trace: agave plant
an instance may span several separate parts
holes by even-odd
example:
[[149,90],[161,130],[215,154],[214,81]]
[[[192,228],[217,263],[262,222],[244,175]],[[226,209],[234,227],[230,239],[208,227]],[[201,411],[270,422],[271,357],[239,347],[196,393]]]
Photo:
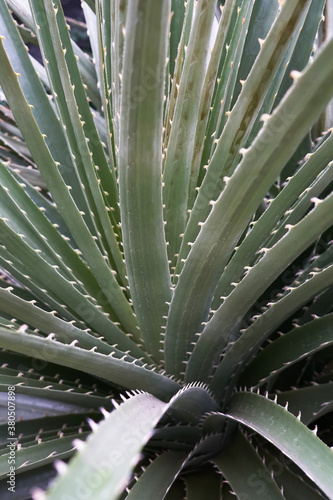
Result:
[[[333,137],[328,110],[333,93],[333,41],[330,37],[332,2],[321,0],[187,0],[90,0],[82,3],[92,52],[84,53],[71,38],[60,0],[0,0],[0,82],[2,93],[0,111],[0,278],[1,498],[66,500],[95,499],[254,499],[333,499],[333,439],[331,422],[333,407],[333,254],[332,250],[333,178]],[[38,45],[44,64],[30,56],[26,43]],[[15,411],[16,423],[7,419],[7,410]]]

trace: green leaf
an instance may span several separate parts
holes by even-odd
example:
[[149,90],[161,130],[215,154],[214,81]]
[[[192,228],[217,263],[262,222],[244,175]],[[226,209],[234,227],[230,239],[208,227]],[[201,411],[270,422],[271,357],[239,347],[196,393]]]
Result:
[[[103,10],[105,17],[105,22],[102,28],[105,32],[104,43],[104,47],[106,47],[106,63],[108,79],[107,81],[109,96],[111,93],[112,111],[112,117],[114,129],[114,139],[116,152],[117,164],[119,161],[119,154],[118,147],[120,143],[121,113],[121,102],[122,84],[121,80],[123,71],[123,65],[126,24],[128,0],[121,0],[111,3],[110,19],[111,23],[108,22],[108,12],[110,8],[107,1],[103,1]],[[111,33],[111,45],[110,50],[106,44],[110,36]]]
[[[132,396],[106,417],[87,441],[79,454],[75,456],[68,469],[59,477],[46,496],[49,500],[62,498],[75,499],[80,495],[80,491],[85,490],[86,499],[97,499],[107,498],[116,500],[129,481],[133,465],[138,461],[140,452],[151,436],[154,428],[166,410],[167,405],[147,393]],[[132,426],[135,419],[136,425]]]
[[307,428],[295,417],[286,410],[269,399],[253,393],[240,392],[236,394],[232,399],[226,415],[254,430],[280,449],[285,455],[293,460],[316,485],[332,500],[333,487],[333,453],[312,431]]
[[158,450],[164,449],[177,450],[181,447],[181,449],[191,451],[202,436],[200,428],[192,425],[181,425],[183,424],[174,425],[170,425],[163,427],[156,428],[154,435],[149,443],[150,447],[154,448]]
[[170,414],[175,417],[176,421],[186,424],[191,424],[193,425],[198,424],[203,414],[209,412],[217,411],[218,408],[215,400],[209,390],[204,384],[199,383],[197,384],[193,384],[185,385],[175,396],[170,402],[172,406],[170,410]]
[[[63,130],[35,71],[29,58],[28,54],[6,5],[4,0],[0,0],[0,36],[4,36],[6,40],[6,50],[12,65],[14,72],[21,74],[21,87],[24,95],[28,102],[32,107],[33,115],[40,130],[45,136],[46,145],[55,161],[59,163],[59,168],[66,184],[71,186],[73,198],[79,209],[85,213],[85,219],[90,231],[93,227],[88,207],[84,198],[83,191],[78,179]],[[23,19],[26,25],[35,30],[27,0],[20,2],[18,8],[18,15],[23,15]],[[11,1],[11,8],[15,9],[16,0],[13,5]]]
[[240,380],[240,383],[245,382],[249,386],[261,385],[270,375],[277,374],[284,370],[294,363],[312,354],[333,344],[333,314],[329,314],[321,318],[316,318],[312,321],[289,332],[270,344],[261,351],[245,370]]
[[98,3],[96,5],[96,18],[98,41],[98,58],[99,64],[98,68],[99,74],[100,90],[102,98],[102,103],[104,112],[106,128],[106,139],[109,156],[110,166],[116,174],[116,166],[117,162],[116,157],[116,149],[114,131],[114,118],[112,115],[112,105],[113,103],[111,89],[111,59],[110,55],[111,45],[110,23],[106,21],[108,15],[110,19],[110,5],[106,2]]
[[[196,334],[202,330],[202,322],[206,321],[212,299],[220,277],[233,249],[257,207],[273,183],[288,158],[320,110],[331,97],[333,91],[328,82],[333,78],[333,70],[327,63],[326,58],[333,46],[331,40],[296,82],[292,90],[285,99],[266,122],[260,134],[249,149],[243,152],[243,159],[233,176],[228,180],[227,185],[218,200],[213,205],[213,209],[193,245],[184,267],[173,296],[167,324],[165,346],[166,368],[171,373],[179,375],[182,371]],[[247,175],[251,168],[251,180]],[[320,74],[324,80],[319,84]],[[323,91],[317,92],[320,87]],[[281,151],[280,144],[284,146]]]
[[[49,200],[33,186],[29,182],[23,181],[22,177],[14,170],[11,169],[11,174],[24,190],[26,194],[34,203],[44,214],[46,218],[50,221],[53,226],[57,228],[59,232],[63,239],[67,241],[74,250],[76,248],[75,243],[64,221],[58,211],[55,205]],[[11,167],[7,164],[5,165],[7,169]]]
[[301,414],[301,420],[305,425],[309,425],[309,424],[327,413],[331,412],[333,407],[333,384],[330,382],[326,384],[314,385],[307,387],[299,388],[289,391],[284,391],[278,394],[278,398],[277,400],[280,405],[284,405],[288,403],[288,410],[295,415]]
[[[8,391],[8,386],[15,385],[16,401],[18,413],[21,413],[22,403],[22,399],[27,407],[26,413],[51,412],[54,414],[61,414],[67,411],[81,411],[88,410],[93,408],[97,409],[108,403],[104,398],[88,394],[83,390],[69,386],[41,381],[33,380],[23,376],[9,376],[0,373],[0,391],[4,393]],[[23,395],[21,399],[19,395]]]
[[93,0],[84,0],[85,4],[86,2],[87,4],[94,13],[95,10],[95,4]]
[[[248,310],[281,273],[281,269],[286,269],[312,242],[331,226],[333,206],[333,195],[324,201],[318,200],[318,205],[295,226],[289,227],[287,235],[273,247],[265,250],[263,256],[259,262],[249,269],[246,275],[225,300],[206,325],[196,345],[187,368],[186,380],[191,381],[199,379],[207,382],[211,370],[225,346],[232,340],[231,335],[234,328],[239,325],[240,321]],[[200,356],[200,371],[197,370],[198,356]]]
[[278,12],[279,4],[278,0],[256,0],[253,9],[246,39],[239,68],[237,81],[233,98],[234,104],[241,91],[242,86],[239,80],[246,80],[260,51],[260,45],[258,38],[264,40],[269,32],[276,18]]
[[[304,500],[322,500],[326,497],[316,489],[314,484],[310,482],[306,476],[304,477],[299,468],[293,466],[296,470],[291,470],[290,465],[294,465],[291,461],[275,448],[268,453],[265,447],[260,446],[260,454],[263,458],[267,467],[279,486],[283,492],[284,498],[289,499],[294,498],[295,493],[297,490],[297,495]],[[263,487],[263,482],[256,485]],[[257,445],[256,440],[255,443]]]
[[178,95],[171,127],[170,136],[166,152],[165,164],[163,176],[164,183],[163,200],[165,204],[164,215],[166,223],[166,238],[168,242],[168,253],[172,268],[175,264],[181,241],[181,234],[184,233],[186,221],[188,204],[188,193],[195,134],[198,117],[201,93],[204,80],[207,52],[209,47],[211,30],[214,19],[215,7],[214,3],[207,0],[199,0],[196,10],[180,81]]
[[[90,496],[87,498],[103,498],[104,491],[111,491],[114,499],[127,485],[133,465],[138,459],[138,454],[152,436],[152,432],[157,423],[168,410],[172,412],[182,412],[187,419],[190,413],[197,412],[199,416],[205,409],[193,406],[193,393],[204,395],[206,400],[204,406],[208,412],[212,410],[211,399],[204,388],[200,386],[194,387],[185,387],[172,397],[168,403],[164,403],[149,394],[128,394],[130,399],[125,401],[120,407],[116,406],[116,410],[106,417],[106,420],[99,425],[97,431],[88,440],[87,445],[73,461],[66,472],[51,489],[47,498],[56,498],[68,488],[68,481],[72,481],[72,475],[84,482],[86,477],[90,475],[98,480],[98,486],[94,487],[95,481],[85,485]],[[140,478],[129,494],[129,498],[139,498],[146,486],[146,482],[153,476],[155,488],[144,495],[154,494],[153,493],[161,495],[153,498],[163,498],[181,470],[187,459],[187,453],[169,452],[154,460],[152,464]],[[135,418],[136,426],[131,425]],[[105,442],[106,436],[110,446]]]
[[[114,269],[118,271],[122,284],[126,283],[125,276],[126,272],[122,257],[105,203],[105,199],[109,201],[111,206],[115,209],[118,198],[115,178],[111,174],[105,155],[89,106],[68,33],[67,27],[59,4],[55,7],[46,1],[44,8],[39,3],[35,5],[35,0],[31,0],[32,10],[36,20],[36,25],[45,26],[42,30],[37,28],[37,32],[42,50],[44,61],[49,77],[62,124],[65,129],[72,156],[74,158],[80,182],[85,186],[85,193],[90,211],[94,219],[97,229],[97,234],[103,246],[107,250],[107,254],[114,264]],[[99,184],[99,177],[106,185],[109,192],[108,196],[103,197]]]
[[174,381],[161,374],[155,372],[155,369],[137,362],[129,362],[124,359],[118,359],[111,354],[107,356],[97,352],[93,349],[89,351],[77,347],[73,344],[64,344],[54,340],[52,335],[47,338],[42,338],[35,335],[29,335],[21,332],[0,328],[0,346],[22,354],[46,361],[69,367],[86,372],[109,381],[117,385],[123,386],[129,389],[137,389],[146,390],[159,397],[165,399],[174,395],[180,386]]
[[[88,268],[82,261],[77,253],[71,247],[66,240],[59,232],[55,226],[49,222],[45,216],[43,207],[39,208],[30,197],[31,191],[25,192],[26,186],[23,187],[9,172],[7,168],[0,161],[0,179],[1,185],[5,192],[3,193],[0,204],[0,212],[2,217],[7,217],[12,227],[16,221],[15,230],[20,234],[24,234],[27,242],[41,253],[41,255],[49,261],[51,265],[57,265],[63,276],[70,280],[78,280],[78,287],[97,297],[101,292],[94,277]],[[12,201],[8,208],[8,213],[5,209],[9,202],[5,203],[7,198]],[[83,282],[84,287],[80,287]]]
[[187,459],[187,453],[174,451],[170,451],[156,457],[148,467],[144,471],[136,481],[135,485],[130,490],[126,498],[129,500],[142,500],[143,498],[146,500],[161,500],[163,499],[180,472]]
[[162,158],[161,145],[162,137],[163,87],[167,46],[168,25],[165,21],[170,12],[170,3],[151,0],[143,4],[134,1],[127,15],[126,33],[131,33],[131,37],[126,37],[123,67],[122,102],[122,115],[120,135],[119,179],[120,189],[122,231],[125,257],[130,290],[144,343],[155,359],[161,359],[161,330],[171,297],[171,284],[168,266],[162,208],[162,182],[161,178]]
[[181,2],[177,0],[172,0],[171,7],[172,16],[170,26],[169,56],[170,59],[169,64],[169,72],[172,80],[174,74],[175,64],[178,52],[182,32],[186,9],[185,8],[185,2]]
[[289,317],[313,297],[329,287],[333,281],[333,265],[326,269],[317,273],[313,273],[312,277],[300,286],[293,288],[288,288],[286,294],[279,300],[271,304],[270,308],[258,317],[255,322],[243,331],[241,336],[237,340],[224,355],[216,370],[210,385],[211,389],[219,399],[222,395],[227,387],[231,392],[234,382],[243,370],[244,364],[252,358],[258,351],[260,347],[269,336],[272,333],[282,324],[285,319]]
[[[127,337],[119,331],[120,337],[119,336],[120,347],[123,340],[123,352],[116,348],[108,345],[95,335],[89,329],[82,330],[72,324],[74,322],[67,322],[56,316],[54,311],[50,312],[44,310],[36,305],[36,300],[28,301],[23,299],[12,293],[12,287],[4,289],[0,288],[1,310],[12,316],[28,323],[32,326],[48,335],[52,333],[56,335],[58,339],[65,343],[77,342],[79,346],[88,349],[96,348],[98,351],[107,355],[112,352],[117,353],[121,357],[127,350],[133,348],[137,355],[145,356],[144,353],[131,343]],[[111,330],[110,325],[105,325],[105,331]]]
[[[231,104],[238,75],[238,70],[243,51],[252,11],[254,5],[253,1],[243,0],[242,5],[237,10],[237,19],[230,43],[218,86],[209,123],[205,148],[210,144],[211,150],[207,152],[209,157],[203,157],[201,163],[203,166],[209,163],[216,148],[216,145],[227,122],[231,111]],[[208,142],[209,137],[212,138]]]
[[[71,84],[75,85],[74,94],[84,133],[87,140],[88,146],[92,154],[93,163],[97,171],[97,176],[101,182],[100,186],[104,197],[105,203],[111,210],[111,217],[118,221],[119,217],[119,209],[117,205],[119,198],[115,174],[112,164],[110,165],[107,158],[93,118],[93,112],[87,101],[85,90],[80,74],[82,74],[80,63],[80,57],[76,65],[77,56],[81,49],[77,50],[70,37],[65,19],[62,13],[61,4],[58,0],[56,0],[55,4],[57,8],[57,15],[53,16],[52,10],[47,9],[49,22],[53,20],[54,29],[50,30],[50,34],[55,46],[59,42],[59,38],[65,52],[65,59],[69,74]],[[80,124],[73,115],[71,119],[73,123],[79,147],[83,149],[82,145],[83,137],[76,129]],[[56,53],[59,68],[60,70],[60,63],[62,53]],[[68,82],[68,78],[66,74],[62,74],[62,83]],[[82,151],[76,151],[76,154],[83,156],[84,164],[86,160]],[[87,59],[87,55],[84,52],[81,58]],[[94,188],[92,184],[91,189],[95,200]],[[101,217],[101,223],[107,224]],[[91,69],[95,72],[93,64]],[[70,104],[67,100],[67,108]],[[91,179],[88,172],[88,178]]]
[[165,108],[164,121],[163,148],[164,160],[165,163],[165,155],[170,137],[172,122],[179,91],[179,87],[186,50],[193,23],[194,0],[188,0],[185,5],[185,13],[181,36],[179,44],[173,77],[170,83],[171,85],[170,91],[167,96],[167,100]]
[[312,1],[296,45],[289,63],[282,83],[281,84],[278,94],[276,98],[275,105],[279,103],[293,82],[290,74],[292,70],[300,71],[304,70],[308,62],[313,51],[315,40],[319,25],[322,19],[325,1],[323,0]]
[[[253,224],[250,232],[246,236],[237,249],[224,270],[215,293],[215,298],[212,305],[212,310],[217,309],[221,302],[220,297],[226,297],[232,291],[233,287],[232,282],[236,282],[240,279],[245,267],[251,265],[253,257],[261,245],[263,245],[276,225],[287,211],[300,196],[302,192],[306,191],[311,183],[315,178],[333,158],[333,133],[328,138],[313,154],[309,154],[305,162],[278,195],[274,198],[260,218]],[[274,238],[274,241],[278,241],[278,239]]]
[[267,241],[266,243],[268,247],[273,246],[277,240],[281,238],[286,234],[288,226],[297,224],[308,211],[311,205],[313,198],[321,197],[323,193],[325,193],[327,186],[332,182],[333,176],[332,170],[333,162],[330,162],[315,180],[299,198],[292,208],[285,215],[282,219],[271,237]]
[[39,168],[46,183],[50,188],[53,197],[62,216],[90,266],[105,295],[111,303],[125,329],[132,333],[134,337],[138,335],[137,324],[131,307],[124,295],[110,268],[105,261],[96,244],[71,196],[68,188],[61,177],[57,164],[51,156],[44,139],[31,112],[31,108],[25,99],[18,82],[18,77],[13,71],[4,48],[1,38],[0,51],[0,61],[5,71],[1,72],[0,82],[10,104],[12,110],[29,146],[35,161]]
[[[296,30],[309,5],[309,0],[293,0],[284,3],[280,13],[266,39],[262,44],[261,49],[254,66],[245,83],[240,96],[230,114],[222,135],[216,138],[218,142],[214,153],[210,160],[208,168],[199,190],[195,203],[191,212],[182,243],[178,259],[179,263],[188,256],[189,251],[199,232],[201,224],[205,222],[210,212],[213,204],[225,188],[227,179],[233,172],[249,136],[252,126],[257,118],[272,78],[279,66],[291,42],[290,36],[285,35]],[[292,151],[288,154],[287,160],[300,141],[296,141]],[[260,198],[260,202],[269,189],[268,187]],[[301,139],[310,126],[306,126]],[[270,187],[279,173],[271,181]],[[225,201],[224,208],[230,204]],[[288,113],[282,116],[284,120]],[[277,142],[279,137],[274,136]],[[248,213],[253,211],[248,208]]]
[[280,500],[285,499],[264,463],[246,437],[238,429],[231,441],[213,461],[216,464],[231,486],[238,498],[244,497],[250,500],[258,500],[259,490],[261,495],[265,495],[264,498]]
[[[13,288],[14,294],[17,294],[33,304],[37,303],[38,307],[42,307],[53,314],[57,313],[59,317],[66,321],[75,323],[78,328],[84,329],[87,325],[78,319],[73,313],[73,311],[67,309],[60,299],[50,294],[43,288],[43,284],[36,278],[32,284],[31,278],[27,273],[26,268],[21,268],[20,264],[9,252],[5,252],[0,245],[0,261],[2,268],[6,270],[11,278],[9,279],[20,282],[20,287]],[[13,312],[12,307],[13,301],[10,296],[2,306],[2,312],[6,317],[10,316],[11,319],[15,319],[16,311]],[[83,315],[87,313],[83,304],[82,311]],[[2,288],[8,288],[8,284],[3,284]],[[16,315],[20,316],[20,309]]]
[[58,271],[56,266],[51,266],[33,249],[26,243],[23,238],[10,229],[4,220],[0,218],[0,240],[6,240],[6,244],[8,249],[17,255],[20,260],[24,262],[25,257],[29,259],[30,265],[36,269],[36,278],[47,280],[52,284],[51,296],[61,304],[69,304],[69,311],[74,313],[72,320],[77,317],[95,329],[112,343],[116,343],[130,349],[139,352],[135,343],[123,332],[99,309],[95,305],[92,301],[75,287],[75,283],[68,281],[62,277]]
[[[55,439],[30,446],[23,447],[17,450],[15,454],[15,472],[18,474],[34,468],[43,466],[56,460],[62,459],[66,459],[72,456],[75,450],[73,444],[72,445],[73,439],[84,439],[88,433],[81,433],[79,434],[63,437],[59,436]],[[0,479],[5,479],[8,473],[8,465],[9,455],[2,455],[0,458]]]
[[[19,388],[15,397],[15,415],[17,419],[25,421],[32,418],[40,419],[49,416],[63,416],[71,412],[78,412],[82,413],[84,411],[89,412],[94,406],[98,410],[101,406],[101,401],[95,400],[91,398],[91,406],[87,405],[80,405],[78,401],[71,403],[67,401],[60,401],[63,396],[69,396],[69,394],[60,394],[56,391],[39,389],[27,387],[23,390],[19,385],[15,384],[15,391]],[[2,401],[3,406],[6,401],[6,412],[1,412],[2,421],[7,420],[8,412],[8,405],[7,401],[8,395],[8,384],[1,387],[0,397]],[[27,435],[25,440],[20,438],[20,443],[31,441],[31,436]],[[106,402],[105,407],[110,407],[109,400],[103,399],[102,408]],[[3,453],[9,452],[5,443],[2,447]],[[8,436],[8,428],[7,430],[7,438]]]
[[[46,418],[44,414],[42,418],[35,418],[23,420],[18,420],[16,423],[16,434],[18,435],[26,436],[31,440],[38,435],[56,436],[60,430],[65,434],[72,432],[72,428],[88,430],[89,426],[86,422],[86,418],[89,417],[97,418],[99,414],[95,412],[71,413],[54,416],[49,416]],[[8,429],[7,422],[0,425],[0,445],[5,447],[7,446]],[[110,409],[112,408],[112,404],[110,400]]]
[[[84,7],[93,60],[72,41],[62,9],[63,0],[0,0],[0,163],[0,231],[0,422],[0,497],[8,498],[7,388],[14,385],[19,454],[18,498],[46,498],[31,486],[47,489],[54,460],[59,476],[49,494],[54,498],[101,500],[105,498],[225,499],[249,497],[319,499],[333,494],[332,453],[304,424],[319,425],[321,437],[329,444],[328,429],[333,406],[331,381],[333,260],[332,230],[333,142],[331,129],[311,144],[324,120],[317,118],[333,94],[331,0],[185,0],[144,0],[87,0]],[[99,421],[106,416],[100,425],[90,421],[93,432],[88,445],[77,439],[78,454],[68,469],[66,463],[74,453],[72,440],[90,433],[85,417]],[[38,31],[44,66],[28,55],[24,40],[34,40]],[[266,387],[270,399],[237,390],[248,383]],[[302,69],[310,55],[311,62],[302,74],[292,73],[293,86],[288,90],[290,66]],[[120,390],[131,398],[119,407]],[[326,21],[317,29],[325,2]],[[282,101],[273,109],[281,86]],[[289,401],[291,413],[278,405]]]
[[[285,52],[273,79],[270,84],[268,90],[250,134],[247,143],[250,144],[257,135],[262,127],[262,123],[260,119],[261,116],[266,113],[271,113],[273,107],[277,105],[276,98],[277,94],[286,73],[289,75],[292,69],[296,69],[303,70],[309,58],[307,58],[304,65],[300,68],[289,67],[288,64],[299,42],[299,39],[307,19],[309,15],[309,11],[305,11],[296,29],[290,39],[289,45]],[[298,158],[298,160],[304,157],[306,153],[311,150],[311,142],[309,139],[309,134],[307,134],[306,140],[298,147],[298,151],[304,151],[303,155]],[[302,50],[306,53],[306,50],[301,43]],[[261,21],[260,16],[256,21],[260,23]],[[315,2],[315,9],[318,6],[318,2]],[[293,157],[289,162],[294,162]],[[265,38],[264,36],[260,36],[260,38]],[[260,32],[262,30],[256,30]],[[312,44],[314,44],[314,39]],[[285,89],[286,94],[287,89]]]
[[[242,44],[241,42],[245,40],[247,24],[243,23],[244,18],[249,20],[250,16],[243,18],[244,10],[247,8],[251,10],[253,3],[245,1],[242,5],[242,9],[237,9],[238,0],[228,0],[223,9],[222,16],[220,20],[215,42],[209,62],[201,94],[200,105],[198,116],[191,169],[189,191],[189,209],[192,209],[197,194],[196,189],[202,179],[204,172],[204,167],[210,156],[210,151],[216,137],[216,124],[218,117],[223,110],[221,102],[224,98],[225,89],[228,82],[228,77],[234,70],[237,75],[237,62],[234,58],[236,50],[241,53]],[[230,28],[233,15],[237,10],[237,19],[235,23],[234,31],[226,53],[226,44],[228,32]],[[213,103],[212,100],[213,94],[219,67],[224,62],[223,69],[218,82]],[[181,266],[179,259],[174,273],[177,274],[178,270]],[[211,105],[212,109],[210,114]]]

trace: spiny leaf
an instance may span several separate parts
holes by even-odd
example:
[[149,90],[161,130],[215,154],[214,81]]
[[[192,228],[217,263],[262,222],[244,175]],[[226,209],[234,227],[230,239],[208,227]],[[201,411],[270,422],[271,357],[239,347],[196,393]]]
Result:
[[317,351],[333,344],[333,314],[328,314],[321,318],[316,318],[312,321],[289,332],[270,344],[256,356],[255,360],[251,363],[243,373],[242,379],[249,386],[253,386],[264,381],[271,374],[279,373],[293,364]]
[[176,479],[186,461],[187,453],[174,451],[170,451],[156,457],[143,473],[137,480],[134,486],[130,490],[126,498],[129,500],[141,500],[143,497],[147,500],[154,500],[163,499],[173,483]]
[[163,357],[160,351],[161,329],[164,324],[171,296],[171,284],[164,231],[162,207],[162,144],[163,85],[167,47],[168,24],[164,21],[170,13],[170,2],[166,1],[161,3],[152,0],[145,3],[134,2],[127,15],[126,31],[131,35],[125,37],[124,68],[122,92],[122,116],[120,132],[119,181],[120,190],[122,229],[125,259],[131,295],[139,324],[143,342],[148,350],[157,361]]
[[[202,330],[202,322],[206,321],[213,295],[224,267],[234,247],[249,221],[249,215],[254,212],[263,197],[276,178],[283,165],[318,113],[331,97],[332,89],[328,83],[333,75],[333,69],[326,65],[326,54],[332,50],[333,40],[324,47],[313,63],[296,82],[292,90],[285,99],[266,122],[261,132],[249,150],[244,153],[244,158],[219,198],[193,245],[180,277],[172,299],[167,325],[165,346],[167,371],[179,375],[182,370],[195,335]],[[319,83],[318,79],[321,72],[323,79],[323,92],[318,93]],[[277,154],[280,142],[284,144],[284,149]],[[251,182],[248,182],[248,173],[251,167]],[[306,100],[311,107],[309,111]]]
[[226,415],[245,425],[259,433],[276,446],[288,457],[292,459],[327,496],[332,500],[333,478],[333,452],[312,432],[307,428],[295,417],[288,412],[287,409],[281,407],[269,399],[253,393],[240,392],[233,397],[229,408]]
[[171,266],[175,265],[175,256],[178,252],[181,241],[180,235],[185,230],[189,183],[196,126],[198,118],[201,91],[204,80],[207,50],[209,46],[211,29],[214,18],[215,8],[214,3],[207,0],[199,0],[195,10],[194,22],[191,32],[179,86],[179,90],[174,113],[166,155],[163,178],[164,182],[163,199],[165,204],[164,215],[166,223],[166,238],[168,242],[168,254],[171,261]]
[[237,429],[231,444],[230,442],[217,457],[212,460],[216,464],[239,498],[246,495],[249,500],[256,500],[258,497],[258,478],[265,478],[264,487],[261,493],[267,498],[278,500],[282,500],[284,497],[270,473],[261,459],[246,437]]
[[95,349],[89,351],[76,347],[72,344],[64,344],[49,338],[41,338],[34,335],[28,335],[21,332],[9,331],[8,329],[0,328],[0,346],[22,354],[29,355],[36,358],[66,366],[79,370],[84,369],[84,371],[130,389],[138,389],[146,390],[162,398],[166,398],[176,393],[179,388],[178,384],[172,380],[156,372],[151,368],[136,364],[136,362],[128,362],[124,360],[113,357],[112,353],[108,356],[95,352]]

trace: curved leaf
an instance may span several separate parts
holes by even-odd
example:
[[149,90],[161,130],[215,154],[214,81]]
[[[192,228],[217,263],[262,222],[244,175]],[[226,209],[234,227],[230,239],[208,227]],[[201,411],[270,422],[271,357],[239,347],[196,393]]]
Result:
[[54,340],[52,335],[45,339],[34,335],[28,335],[21,332],[0,328],[0,346],[25,355],[29,355],[33,357],[86,372],[130,389],[140,389],[149,391],[159,397],[165,399],[175,394],[179,388],[178,384],[172,380],[156,372],[150,367],[145,368],[145,365],[136,365],[137,361],[131,363],[124,360],[113,357],[112,353],[108,356],[95,352],[94,348],[89,351],[76,347],[72,344],[63,344]]
[[333,382],[328,382],[330,383],[308,386],[310,387],[297,388],[297,390],[284,391],[279,393],[277,401],[281,405],[286,405],[288,402],[288,410],[295,415],[301,414],[301,420],[305,425],[309,425],[310,423],[333,410]]
[[[230,444],[226,446],[218,456],[213,459],[213,460],[232,487],[238,498],[246,497],[250,500],[257,500],[259,495],[265,495],[265,498],[269,498],[273,500],[284,500],[283,496],[262,460],[248,440],[239,430],[237,430]],[[264,481],[260,480],[261,477]]]
[[331,499],[333,498],[333,453],[314,433],[307,428],[295,417],[283,408],[267,398],[253,393],[240,392],[234,396],[228,409],[226,415],[254,430],[280,449],[287,457],[291,458],[318,487]]
[[333,344],[333,313],[320,318],[316,318],[312,321],[289,332],[270,344],[257,355],[243,373],[240,380],[240,384],[245,381],[250,386],[261,385],[271,375],[279,373],[294,363],[320,350]]
[[216,370],[210,385],[211,389],[217,397],[221,397],[226,389],[232,390],[233,384],[243,370],[244,363],[250,360],[258,351],[260,347],[269,336],[288,317],[311,298],[322,291],[328,288],[333,282],[333,266],[331,266],[318,273],[313,273],[312,277],[301,285],[294,288],[289,288],[285,296],[270,305],[270,308],[260,315],[253,324],[248,327],[224,355]]
[[[264,250],[264,255],[247,273],[243,279],[234,289],[214,314],[203,330],[191,356],[186,373],[186,380],[190,381],[198,379],[207,382],[212,367],[224,348],[231,339],[231,334],[234,328],[238,326],[241,320],[247,311],[280,274],[282,269],[286,269],[312,242],[331,226],[333,206],[333,195],[323,201],[319,200],[315,208],[295,226],[290,226],[286,235],[274,247]],[[197,367],[198,357],[200,355],[200,371],[193,370],[192,363]]]
[[[233,249],[256,208],[275,180],[286,160],[294,150],[297,144],[322,108],[329,100],[333,91],[329,83],[333,77],[333,68],[327,66],[326,56],[333,48],[332,39],[297,81],[291,91],[266,122],[261,132],[250,148],[244,153],[244,157],[216,203],[193,245],[180,277],[172,299],[167,325],[165,345],[166,367],[169,372],[178,375],[182,372],[196,334],[202,330],[202,323],[206,320],[211,302],[220,277]],[[319,74],[322,74],[323,81],[319,84]],[[247,176],[251,168],[251,183]],[[319,88],[324,91],[318,93]],[[280,149],[282,142],[284,147]]]
[[75,456],[68,469],[57,480],[46,496],[48,500],[57,499],[71,491],[74,498],[79,497],[79,492],[84,488],[88,498],[101,499],[105,497],[116,500],[131,478],[131,471],[133,466],[139,459],[141,450],[151,436],[154,428],[169,406],[149,394],[136,394],[128,399],[100,423],[79,454]]
[[36,162],[45,180],[51,191],[58,208],[89,264],[105,294],[115,310],[119,308],[116,313],[126,329],[136,336],[138,331],[137,323],[134,316],[133,311],[110,268],[105,261],[103,256],[88,229],[64,181],[61,176],[57,165],[49,151],[32,113],[31,108],[25,99],[18,81],[18,75],[14,73],[3,45],[3,39],[1,39],[0,48],[0,60],[4,70],[0,74],[0,82],[10,104],[13,112],[29,146]]
[[149,466],[137,480],[134,486],[130,490],[126,498],[128,500],[142,500],[143,498],[146,500],[162,500],[165,496],[176,479],[183,466],[186,461],[187,453],[172,451],[170,451],[155,458]]

